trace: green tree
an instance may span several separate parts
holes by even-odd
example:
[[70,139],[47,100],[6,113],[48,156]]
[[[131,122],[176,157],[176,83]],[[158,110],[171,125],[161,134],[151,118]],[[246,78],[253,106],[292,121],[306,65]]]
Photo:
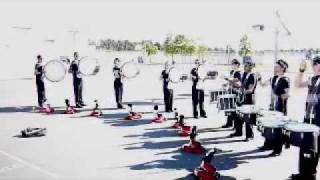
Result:
[[241,57],[250,56],[251,56],[252,52],[251,44],[250,43],[247,35],[244,35],[240,40],[239,54]]
[[159,51],[158,47],[150,42],[145,42],[143,48],[144,51],[147,56],[148,56],[151,64],[152,60],[152,56],[153,56],[158,53],[158,49]]
[[208,53],[208,47],[200,45],[196,48],[196,53],[198,57],[199,61],[200,59],[203,60],[204,60],[205,55]]

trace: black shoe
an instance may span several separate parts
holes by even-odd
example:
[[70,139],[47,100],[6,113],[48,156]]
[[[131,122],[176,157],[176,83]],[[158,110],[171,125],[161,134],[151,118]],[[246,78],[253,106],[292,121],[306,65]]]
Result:
[[258,148],[261,152],[262,151],[272,150],[272,147],[264,146],[262,146]]
[[220,128],[229,128],[233,126],[231,125],[226,125],[228,124],[224,125]]
[[198,116],[194,116],[195,119],[199,119],[199,117]]
[[280,153],[272,152],[272,153],[267,156],[273,157],[280,156]]
[[[293,180],[307,180],[307,178],[301,174],[292,174],[290,178]],[[309,179],[308,178],[308,180],[309,180]]]
[[228,136],[230,137],[241,137],[243,135],[239,133],[233,133]]
[[79,104],[82,106],[86,106],[88,105],[82,102]]
[[247,142],[254,139],[252,138],[254,137],[249,137],[251,138],[247,138],[243,141]]
[[123,109],[123,106],[120,104],[118,104],[117,107],[119,109]]
[[75,108],[81,108],[83,107],[79,104],[77,104]]
[[207,118],[207,115],[202,115],[199,117],[206,118]]

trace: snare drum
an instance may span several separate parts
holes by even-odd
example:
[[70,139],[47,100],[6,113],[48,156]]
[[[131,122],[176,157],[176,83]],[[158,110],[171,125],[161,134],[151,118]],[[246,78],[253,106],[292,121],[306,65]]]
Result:
[[269,140],[274,140],[283,137],[283,130],[284,126],[288,123],[289,118],[285,116],[282,117],[278,116],[273,116],[275,117],[270,116],[268,117],[261,117],[257,118],[257,125],[258,129],[265,138]]
[[251,124],[256,124],[256,115],[259,111],[259,109],[254,105],[243,105],[241,106],[236,108],[236,109],[238,113],[240,118],[244,121]]
[[285,115],[281,112],[277,111],[264,110],[260,110],[258,114],[265,117],[270,117],[279,116],[283,116]]
[[221,110],[227,112],[234,112],[236,109],[236,102],[237,96],[234,94],[224,94],[226,95],[222,95],[218,96],[218,110]]
[[305,149],[311,150],[315,152],[318,152],[318,141],[320,130],[318,126],[312,124],[302,123],[289,123],[291,124],[286,124],[284,127],[286,131],[286,133],[285,133],[288,138],[288,140],[291,145]]
[[211,91],[210,92],[210,103],[216,103],[218,101],[218,97],[222,95],[226,94],[226,90],[224,89],[217,89],[219,90]]

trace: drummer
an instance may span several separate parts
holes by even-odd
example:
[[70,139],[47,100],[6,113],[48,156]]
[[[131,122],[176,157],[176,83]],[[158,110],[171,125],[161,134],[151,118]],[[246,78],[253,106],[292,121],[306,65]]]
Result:
[[[285,76],[285,73],[288,68],[288,65],[286,61],[280,59],[280,60],[276,61],[275,68],[274,66],[274,71],[275,75],[267,81],[263,82],[260,79],[260,83],[263,87],[264,86],[271,84],[272,97],[271,100],[271,110],[273,110],[281,112],[285,115],[287,115],[287,103],[289,95],[290,82],[289,78]],[[263,146],[259,148],[261,149],[259,150],[269,150],[273,149],[273,152],[269,155],[273,156],[277,156],[281,154],[283,143],[281,139],[274,141],[276,142],[270,142],[272,141],[266,139]]]
[[[237,103],[241,106],[242,105],[251,105],[255,104],[255,91],[257,80],[256,76],[252,71],[255,66],[255,63],[250,59],[249,59],[244,62],[244,71],[241,78],[241,97],[239,102]],[[237,117],[235,121],[235,132],[230,135],[231,137],[242,136],[242,129],[244,121]],[[252,124],[247,122],[246,123],[246,137],[245,141],[249,141],[249,140],[253,139],[253,137]]]
[[117,105],[117,108],[123,108],[122,101],[123,89],[123,85],[122,81],[123,75],[120,66],[120,62],[121,62],[119,58],[115,58],[114,61],[113,74],[114,72],[114,85],[115,97]]
[[[229,89],[232,94],[236,94],[238,89],[239,89],[240,85],[241,75],[241,73],[239,69],[240,65],[240,63],[237,59],[233,59],[231,62],[231,65],[232,69],[230,72],[230,79],[225,79],[229,81]],[[228,128],[233,126],[233,120],[236,119],[237,114],[235,113],[237,112],[229,112],[231,113],[227,113],[227,120],[226,124],[221,127],[224,128]]]
[[44,79],[44,71],[42,63],[42,57],[43,56],[39,55],[37,57],[37,63],[35,65],[34,74],[36,77],[36,83],[38,98],[38,105],[41,109],[43,106],[43,104],[46,100],[45,90]]
[[[304,60],[300,65],[299,73],[296,78],[295,85],[299,88],[308,87],[308,96],[307,96],[305,113],[304,122],[306,123],[313,124],[320,127],[320,105],[319,101],[320,87],[320,57],[316,56],[312,61],[313,72],[313,76],[307,81],[303,80],[305,69],[306,71],[306,63]],[[292,179],[307,179],[309,180],[316,179],[316,171],[319,159],[319,153],[303,147],[300,147],[299,164],[299,174],[292,175]],[[318,139],[318,149],[320,148],[319,144],[319,136]]]
[[167,61],[164,66],[164,70],[161,72],[161,76],[160,79],[163,80],[163,93],[164,97],[165,111],[168,112],[173,112],[172,106],[173,104],[173,89],[168,86],[169,84],[169,65],[168,61]]
[[74,52],[74,59],[71,63],[69,70],[69,73],[72,73],[73,77],[73,82],[74,94],[75,98],[76,108],[81,108],[84,106],[86,106],[83,101],[82,96],[83,83],[81,74],[79,70],[79,65],[80,61],[78,52]]
[[193,82],[192,89],[192,98],[193,110],[193,114],[194,118],[199,118],[198,115],[198,106],[199,104],[200,113],[200,117],[208,118],[204,109],[204,89],[198,89],[197,86],[199,79],[198,69],[200,65],[200,62],[197,58],[194,63],[195,63],[195,67],[191,70],[191,77]]

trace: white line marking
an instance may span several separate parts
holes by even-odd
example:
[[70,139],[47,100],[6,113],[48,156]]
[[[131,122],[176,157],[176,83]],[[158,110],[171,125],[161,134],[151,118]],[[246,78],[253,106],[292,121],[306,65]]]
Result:
[[35,170],[40,171],[40,172],[49,176],[52,178],[57,178],[58,176],[57,174],[53,173],[42,168],[30,163],[25,161],[18,157],[1,150],[0,149],[0,153],[16,161],[20,162],[20,163],[25,165]]
[[15,163],[9,166],[7,166],[0,168],[0,174],[8,172],[14,170],[24,167],[26,167],[20,163]]

